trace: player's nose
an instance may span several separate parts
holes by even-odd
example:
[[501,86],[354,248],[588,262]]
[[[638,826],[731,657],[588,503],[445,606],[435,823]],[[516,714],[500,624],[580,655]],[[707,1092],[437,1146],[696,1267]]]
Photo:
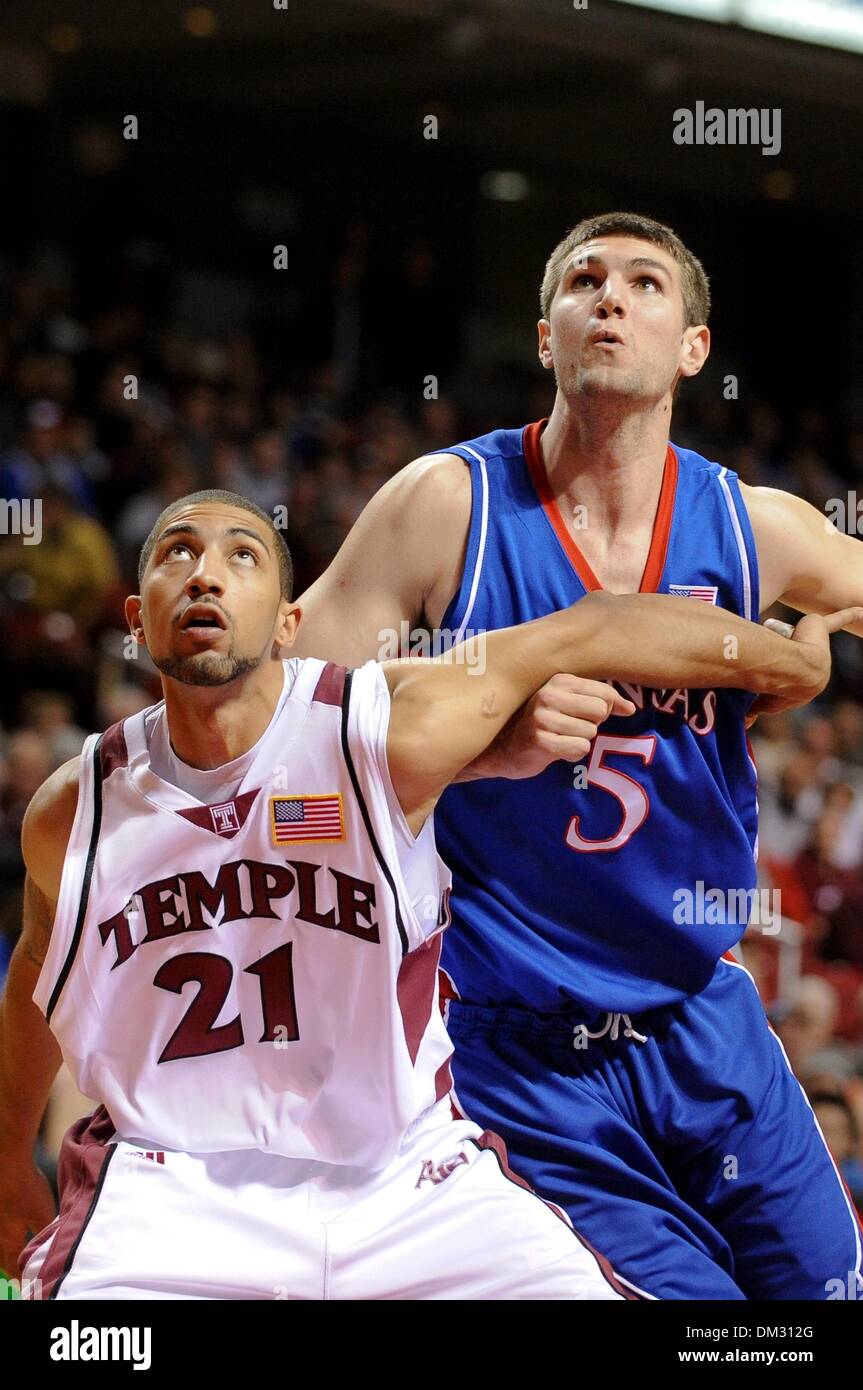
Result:
[[603,283],[602,291],[597,302],[596,309],[597,315],[601,318],[605,318],[613,313],[618,316],[623,316],[625,312],[625,298],[622,286],[614,277],[609,275]]
[[225,588],[224,576],[221,571],[221,559],[212,552],[210,548],[205,548],[200,554],[197,562],[193,569],[186,579],[184,587],[186,592],[191,596],[197,597],[203,592],[223,593]]

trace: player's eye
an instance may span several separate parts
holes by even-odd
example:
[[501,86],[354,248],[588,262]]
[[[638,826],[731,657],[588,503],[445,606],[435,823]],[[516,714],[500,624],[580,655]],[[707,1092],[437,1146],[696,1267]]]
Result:
[[250,556],[254,563],[258,564],[258,556],[250,547],[239,547],[234,553],[237,555],[246,555]]
[[597,277],[588,273],[580,272],[573,277],[572,283],[572,287],[580,287],[585,282],[594,286],[597,282]]
[[637,283],[640,285],[648,285],[655,289],[659,289],[660,285],[657,279],[652,276],[646,275],[639,277]]
[[175,550],[185,550],[191,554],[190,548],[186,542],[174,542],[165,550],[163,558],[166,558],[172,554]]

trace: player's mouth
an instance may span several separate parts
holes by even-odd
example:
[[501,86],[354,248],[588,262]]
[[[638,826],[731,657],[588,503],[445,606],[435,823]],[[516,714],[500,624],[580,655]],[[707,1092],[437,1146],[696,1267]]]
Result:
[[604,330],[599,330],[591,336],[590,341],[591,345],[596,346],[620,346],[624,345],[624,341],[620,335],[612,331]]
[[195,640],[202,643],[211,642],[227,629],[228,624],[222,612],[211,604],[193,604],[186,609],[180,621],[180,630],[188,634]]

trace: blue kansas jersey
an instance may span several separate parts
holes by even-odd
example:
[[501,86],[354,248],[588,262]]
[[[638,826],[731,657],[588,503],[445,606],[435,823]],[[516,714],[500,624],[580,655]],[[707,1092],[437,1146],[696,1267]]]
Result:
[[[442,962],[460,998],[481,1005],[512,1004],[545,1013],[578,1006],[633,1013],[676,1002],[705,988],[720,957],[741,937],[747,921],[748,894],[754,889],[757,830],[756,778],[742,720],[754,696],[741,691],[654,689],[618,685],[638,705],[635,715],[607,720],[582,764],[557,761],[532,780],[493,779],[449,788],[435,815],[439,850],[454,872],[453,927],[445,936]],[[544,421],[516,430],[500,430],[443,451],[461,456],[471,469],[473,504],[463,580],[442,621],[445,628],[468,635],[528,621],[574,603],[599,584],[564,523],[548,486],[539,450]],[[656,523],[640,590],[688,595],[757,621],[759,613],[757,557],[736,474],[685,449],[669,445]]]

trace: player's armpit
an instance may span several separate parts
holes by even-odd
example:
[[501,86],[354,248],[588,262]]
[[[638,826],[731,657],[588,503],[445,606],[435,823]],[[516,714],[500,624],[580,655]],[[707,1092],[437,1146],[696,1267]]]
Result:
[[294,644],[281,650],[281,656],[314,656],[355,667],[370,659],[386,660],[397,656],[403,623],[408,633],[416,624],[437,624],[459,584],[467,541],[471,503],[470,473],[463,460],[451,454],[416,459],[387,483],[368,503],[325,573],[298,599],[302,616]]
[[[828,614],[863,603],[863,543],[855,537],[841,533],[827,516],[800,498],[781,490],[741,485],[754,534],[758,553],[762,611],[778,600],[803,613]],[[863,637],[863,623],[851,624],[848,630]]]

